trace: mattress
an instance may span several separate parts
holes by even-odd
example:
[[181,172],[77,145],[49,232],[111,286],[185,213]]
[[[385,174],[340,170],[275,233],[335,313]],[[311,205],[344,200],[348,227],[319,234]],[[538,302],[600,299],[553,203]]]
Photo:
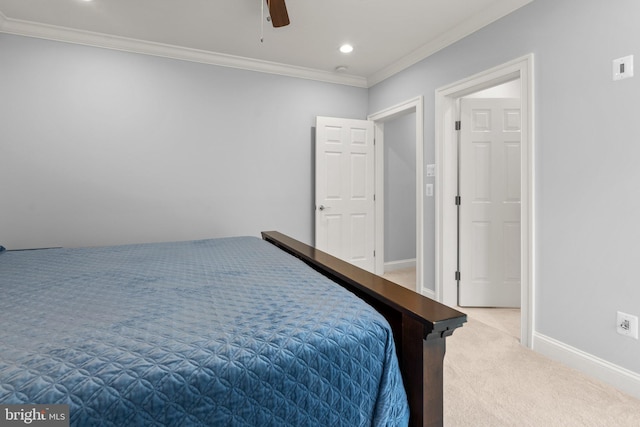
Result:
[[71,426],[201,425],[230,426],[392,426],[408,424],[408,407],[389,325],[383,317],[364,302],[298,260],[254,236],[181,242],[92,248],[0,252],[0,404],[69,404]]

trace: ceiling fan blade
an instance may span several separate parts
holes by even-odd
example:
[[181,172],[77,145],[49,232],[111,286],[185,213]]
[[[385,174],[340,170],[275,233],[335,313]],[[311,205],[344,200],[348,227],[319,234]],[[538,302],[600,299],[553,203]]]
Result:
[[289,25],[290,23],[285,3],[285,0],[266,0],[269,10],[271,20],[273,27],[281,27]]

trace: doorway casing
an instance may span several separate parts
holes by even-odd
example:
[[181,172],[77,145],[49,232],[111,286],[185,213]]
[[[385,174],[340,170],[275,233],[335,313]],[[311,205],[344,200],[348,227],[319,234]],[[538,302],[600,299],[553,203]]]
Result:
[[381,275],[384,271],[384,122],[388,121],[406,114],[415,113],[416,120],[415,127],[415,134],[416,142],[415,146],[416,164],[416,235],[416,292],[432,297],[434,293],[424,285],[424,241],[423,224],[424,220],[423,179],[424,150],[423,127],[424,118],[423,107],[423,97],[419,96],[367,116],[369,120],[374,122],[375,145],[375,177],[376,199],[375,216],[376,226],[375,237],[376,243],[375,272]]
[[533,53],[445,86],[436,90],[435,99],[436,115],[435,119],[436,191],[436,226],[435,299],[450,306],[455,306],[457,302],[457,283],[455,277],[457,257],[457,221],[455,199],[457,192],[457,138],[455,128],[459,98],[515,79],[520,79],[521,89],[521,109],[522,115],[521,148],[521,343],[525,346],[531,348],[534,322],[535,247],[534,194],[535,177],[534,172],[534,149],[533,116],[534,112],[533,67]]

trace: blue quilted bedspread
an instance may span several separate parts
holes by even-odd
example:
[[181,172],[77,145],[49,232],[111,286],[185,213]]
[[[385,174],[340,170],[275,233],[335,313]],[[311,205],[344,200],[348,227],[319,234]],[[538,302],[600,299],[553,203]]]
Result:
[[97,248],[4,252],[0,254],[0,403],[69,404],[72,426],[181,426],[202,425],[225,426],[392,426],[408,424],[408,409],[389,325],[383,317],[356,297],[291,256],[257,238],[246,237],[185,242],[133,245]]

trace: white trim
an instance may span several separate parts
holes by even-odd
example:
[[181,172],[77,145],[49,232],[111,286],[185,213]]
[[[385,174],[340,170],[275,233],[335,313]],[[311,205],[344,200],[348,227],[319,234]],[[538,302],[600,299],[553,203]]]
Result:
[[631,371],[554,339],[534,331],[533,338],[533,349],[549,358],[560,362],[572,368],[582,372],[590,376],[613,386],[620,390],[640,399],[640,374]]
[[423,287],[422,290],[422,295],[431,299],[434,299],[435,301],[435,293],[433,290]]
[[506,3],[497,3],[493,6],[485,9],[459,25],[448,30],[437,38],[415,50],[387,67],[372,74],[367,79],[368,87],[371,87],[415,64],[450,45],[511,13],[534,0],[519,0]]
[[181,60],[266,73],[346,85],[364,88],[368,88],[366,78],[357,76],[336,73],[237,56],[146,41],[123,37],[32,22],[8,18],[0,12],[0,32],[96,47]]
[[509,14],[534,0],[513,0],[509,2],[502,2],[484,10],[444,33],[434,40],[417,49],[385,68],[374,73],[368,77],[342,74],[237,56],[170,45],[46,24],[10,18],[0,12],[0,32],[52,40],[175,59],[254,71],[320,81],[364,88],[368,88],[398,73],[472,33]]
[[388,272],[406,269],[412,268],[416,267],[416,258],[410,259],[400,260],[394,261],[384,262],[384,273]]
[[535,325],[534,315],[535,311],[535,205],[534,134],[534,109],[533,54],[529,54],[436,90],[435,102],[436,106],[435,129],[436,151],[436,280],[435,293],[438,300],[450,306],[455,306],[457,302],[457,288],[454,274],[456,267],[455,255],[457,238],[456,234],[454,197],[456,193],[457,169],[457,157],[454,126],[457,100],[462,96],[518,78],[521,83],[521,109],[522,113],[521,152],[521,338],[522,345],[531,348],[533,329]]
[[[376,201],[375,208],[375,246],[376,250],[375,269],[375,273],[380,275],[384,274],[384,260],[385,256],[384,233],[384,208],[385,204],[384,183],[384,123],[381,121],[374,121],[375,155],[375,197]],[[371,116],[367,118],[371,121]]]
[[424,284],[424,202],[423,197],[424,179],[423,175],[424,155],[424,122],[423,97],[419,96],[367,116],[369,120],[373,121],[376,134],[376,145],[375,149],[376,163],[376,237],[376,274],[382,274],[384,267],[384,152],[384,122],[408,113],[415,112],[416,116],[416,233],[416,291],[424,295],[433,294]]

